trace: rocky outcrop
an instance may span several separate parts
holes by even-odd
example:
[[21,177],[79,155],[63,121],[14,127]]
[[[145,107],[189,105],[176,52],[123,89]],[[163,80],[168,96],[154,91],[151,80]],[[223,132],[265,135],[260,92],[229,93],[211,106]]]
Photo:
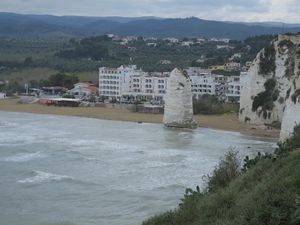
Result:
[[169,78],[167,84],[166,94],[164,99],[165,103],[164,114],[163,122],[165,126],[169,127],[182,128],[194,128],[197,126],[193,120],[193,110],[192,99],[191,82],[187,74],[182,71],[175,68],[171,73]]
[[241,78],[243,85],[243,89],[241,94],[240,105],[239,119],[244,122],[248,122],[255,125],[270,125],[275,122],[282,122],[281,140],[283,140],[290,136],[295,125],[300,122],[300,107],[298,95],[300,96],[300,87],[299,78],[300,74],[299,70],[300,66],[300,35],[280,35],[268,46],[259,52],[247,74],[243,75]]

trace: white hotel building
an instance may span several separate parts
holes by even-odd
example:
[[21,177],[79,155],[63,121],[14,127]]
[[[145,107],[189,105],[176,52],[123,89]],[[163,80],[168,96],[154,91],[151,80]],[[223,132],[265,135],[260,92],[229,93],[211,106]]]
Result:
[[211,70],[199,68],[200,67],[189,67],[186,71],[188,74],[192,82],[192,92],[194,97],[198,98],[201,96],[206,94],[219,96],[223,94],[224,92],[224,84],[226,81],[226,77],[222,76],[224,75],[219,75],[211,74]]
[[103,67],[99,68],[99,95],[109,99],[126,100],[131,99],[152,100],[161,101],[166,91],[166,87],[167,79],[169,73],[146,73],[139,69],[134,65],[130,65],[128,66],[121,66],[118,68],[111,68]]
[[[161,103],[166,92],[167,82],[170,73],[162,73],[158,72],[152,73],[143,72],[141,69],[137,69],[137,66],[133,65],[121,66],[118,68],[111,68],[103,67],[99,68],[99,95],[111,100],[116,99],[120,101],[135,100],[139,100],[159,102]],[[198,67],[191,67],[185,70],[190,77],[192,84],[192,92],[194,97],[198,98],[205,94],[217,96],[219,99],[227,101],[239,101],[242,86],[240,81],[239,76],[227,76],[211,74],[211,70],[206,69],[202,69]]]
[[229,77],[228,77],[225,88],[226,100],[229,101],[239,101],[241,95],[241,91],[243,87],[240,80],[240,76],[231,76]]

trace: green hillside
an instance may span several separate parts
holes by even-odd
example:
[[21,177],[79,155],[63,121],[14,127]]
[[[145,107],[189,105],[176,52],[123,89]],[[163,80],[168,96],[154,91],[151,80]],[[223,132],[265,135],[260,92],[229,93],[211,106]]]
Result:
[[188,189],[178,208],[174,210],[156,216],[144,222],[143,225],[296,225],[300,224],[300,132],[298,127],[293,138],[283,145],[282,145],[271,155],[258,155],[255,159],[251,160],[247,159],[242,170],[238,170],[236,154],[229,153],[215,170],[212,176],[208,177],[207,189],[203,191],[198,190],[194,191]]

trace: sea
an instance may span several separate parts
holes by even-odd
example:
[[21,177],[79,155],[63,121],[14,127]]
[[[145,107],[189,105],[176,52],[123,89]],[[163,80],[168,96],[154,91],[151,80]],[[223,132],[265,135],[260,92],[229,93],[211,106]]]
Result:
[[114,121],[77,117],[7,112],[0,112],[0,225],[139,225],[146,219],[159,213],[177,208],[187,188],[195,189],[198,184],[201,189],[205,188],[205,175],[210,175],[224,154],[230,150],[238,151],[241,160],[248,154],[251,158],[259,152],[272,152],[277,143],[272,139],[245,136],[239,133],[202,128],[190,130],[165,129],[162,124],[139,123]]

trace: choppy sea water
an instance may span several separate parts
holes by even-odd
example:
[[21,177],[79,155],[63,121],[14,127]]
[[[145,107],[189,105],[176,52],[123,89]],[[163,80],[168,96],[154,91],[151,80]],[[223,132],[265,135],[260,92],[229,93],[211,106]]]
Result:
[[143,220],[160,212],[176,208],[187,186],[193,188],[197,185],[203,186],[202,176],[211,172],[223,154],[232,148],[240,152],[241,157],[248,155],[253,156],[258,151],[272,151],[275,145],[274,141],[265,139],[244,136],[238,133],[201,128],[191,131],[166,129],[160,124],[137,123],[99,120],[93,119],[59,116],[4,112],[0,112],[0,225],[52,225],[57,224],[96,225],[136,225],[141,224]]

